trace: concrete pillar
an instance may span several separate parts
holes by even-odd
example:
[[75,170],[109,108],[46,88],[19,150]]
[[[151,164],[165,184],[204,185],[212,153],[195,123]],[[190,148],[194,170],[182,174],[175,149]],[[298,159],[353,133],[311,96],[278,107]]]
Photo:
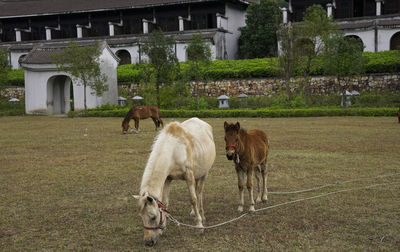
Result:
[[375,0],[376,2],[376,16],[380,16],[382,12],[382,6],[383,0]]
[[46,33],[46,40],[51,40],[51,29],[49,27],[45,27]]
[[333,4],[331,3],[329,3],[325,6],[327,6],[327,16],[328,18],[332,17],[333,11]]
[[83,37],[82,26],[78,25],[76,26],[77,28],[77,38],[82,38]]
[[281,10],[282,12],[283,20],[283,24],[287,24],[288,23],[287,10],[286,8],[282,8]]
[[115,34],[114,27],[114,23],[113,25],[110,21],[109,23],[109,36],[114,36]]
[[148,20],[144,19],[142,20],[143,24],[143,32],[144,34],[148,34]]
[[179,31],[184,31],[184,21],[183,17],[180,16],[178,17],[179,21]]
[[22,40],[21,37],[21,31],[19,30],[15,30],[16,34],[16,41],[19,42]]

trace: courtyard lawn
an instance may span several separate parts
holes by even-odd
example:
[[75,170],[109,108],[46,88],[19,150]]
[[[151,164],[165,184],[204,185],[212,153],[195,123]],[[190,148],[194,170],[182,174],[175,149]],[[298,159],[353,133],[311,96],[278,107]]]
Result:
[[[205,204],[206,226],[229,220],[237,216],[238,197],[237,180],[232,161],[226,160],[223,126],[224,121],[234,122],[239,121],[244,129],[259,128],[265,130],[270,137],[270,152],[268,169],[268,187],[270,192],[295,191],[333,183],[354,180],[348,183],[340,183],[315,191],[290,195],[270,194],[268,202],[257,205],[257,209],[297,199],[310,197],[330,192],[378,184],[391,183],[367,189],[350,191],[290,204],[249,215],[228,225],[208,230],[202,235],[191,229],[169,223],[165,232],[154,248],[146,248],[143,243],[143,227],[137,212],[137,204],[130,194],[138,192],[142,175],[155,135],[153,121],[147,120],[141,121],[141,133],[121,135],[121,118],[72,118],[29,116],[15,117],[0,117],[0,251],[20,250],[125,251],[300,251],[306,250],[327,251],[394,251],[400,248],[400,158],[400,125],[395,117],[330,117],[308,118],[252,118],[204,119],[213,126],[217,153],[216,161],[210,172],[205,188]],[[188,188],[183,181],[173,181],[171,191],[170,210],[174,217],[186,223],[193,224],[193,220],[189,217],[190,207]],[[247,210],[248,196],[246,191],[245,200]],[[165,118],[165,124],[173,119]]]

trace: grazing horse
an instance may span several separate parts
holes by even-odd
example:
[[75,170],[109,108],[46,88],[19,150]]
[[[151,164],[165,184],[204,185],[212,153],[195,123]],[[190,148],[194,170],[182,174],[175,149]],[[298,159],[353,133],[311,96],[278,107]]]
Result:
[[130,120],[133,119],[135,122],[135,128],[137,132],[139,128],[139,120],[142,119],[146,119],[150,117],[151,117],[155,125],[155,129],[157,132],[158,127],[163,126],[163,122],[160,117],[159,115],[159,111],[158,107],[154,106],[134,106],[129,110],[124,119],[122,122],[122,132],[123,134],[127,133],[128,130],[130,126],[129,125]]
[[[267,201],[266,170],[266,166],[268,153],[269,141],[265,132],[258,129],[254,129],[247,131],[241,128],[239,122],[235,124],[229,124],[225,121],[224,125],[225,131],[226,155],[228,160],[233,160],[238,178],[238,184],[240,200],[238,211],[242,213],[244,204],[244,196],[243,185],[245,172],[247,175],[247,188],[249,193],[250,203],[249,212],[255,212],[253,193],[253,172],[255,172],[255,176],[257,180],[258,192],[256,202]],[[262,191],[260,191],[260,178],[259,176],[260,170],[262,175]]]
[[194,214],[196,226],[203,227],[203,220],[205,220],[203,206],[203,191],[205,180],[216,156],[215,144],[214,144],[212,128],[209,124],[197,118],[191,118],[182,123],[174,122],[169,123],[157,136],[153,145],[152,150],[143,174],[139,195],[134,196],[138,201],[139,214],[142,220],[144,228],[144,237],[145,245],[152,246],[155,244],[166,225],[166,214],[169,201],[169,189],[171,181],[176,179],[185,180],[189,189],[192,208],[191,216]]

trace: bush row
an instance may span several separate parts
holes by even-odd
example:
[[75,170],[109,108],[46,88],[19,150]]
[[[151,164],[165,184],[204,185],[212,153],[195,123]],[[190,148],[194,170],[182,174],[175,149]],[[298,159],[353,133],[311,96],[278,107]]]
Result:
[[[251,78],[272,77],[276,77],[280,76],[279,64],[277,58],[265,58],[261,59],[229,60],[214,60],[211,65],[205,72],[206,77],[211,80],[215,80],[241,78]],[[365,67],[365,73],[385,73],[400,72],[400,51],[391,50],[393,51],[371,52],[364,52],[363,54],[368,60]],[[140,82],[139,66],[135,65],[126,65],[118,67],[118,82]],[[311,70],[311,75],[324,75],[323,64],[323,60],[321,56],[314,59]],[[301,75],[304,68],[304,65],[298,69],[297,74]],[[186,69],[186,63],[181,63],[181,69]]]
[[[211,65],[205,72],[206,77],[211,80],[231,79],[240,78],[251,78],[272,77],[276,77],[280,76],[280,72],[277,58],[265,58],[261,59],[229,60],[214,60]],[[373,52],[364,52],[364,56],[369,59],[365,67],[366,73],[385,73],[400,72],[400,52],[392,50],[393,51]],[[137,64],[133,64],[129,65],[122,65],[117,68],[118,82],[125,83],[140,82],[140,66]],[[24,73],[22,69],[18,69],[16,70],[11,70],[8,74],[8,86],[24,86]],[[323,75],[324,73],[322,66],[322,58],[315,58],[313,64],[311,71],[311,75]],[[185,69],[187,67],[186,63],[181,63],[181,69]],[[297,74],[300,74],[302,70],[300,67]]]
[[[248,110],[244,109],[232,110],[160,110],[160,116],[166,118],[187,118],[191,117],[210,118],[242,117],[258,117],[262,118],[267,117],[309,117],[332,116],[396,116],[398,109],[396,108],[313,108],[309,109],[266,109]],[[94,110],[89,110],[84,113],[80,112],[80,116],[89,117],[124,117],[128,111],[128,109],[105,110],[92,109]],[[69,112],[70,117],[78,116],[78,112]]]

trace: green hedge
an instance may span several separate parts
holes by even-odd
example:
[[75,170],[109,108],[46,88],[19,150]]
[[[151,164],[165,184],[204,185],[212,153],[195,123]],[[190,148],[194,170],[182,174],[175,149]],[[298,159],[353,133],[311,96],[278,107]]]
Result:
[[[279,75],[278,58],[264,58],[262,59],[228,60],[213,60],[211,65],[205,73],[208,79],[213,80],[244,78],[278,77]],[[393,51],[373,52],[364,52],[364,56],[368,58],[368,62],[366,65],[366,73],[387,73],[400,72],[400,52],[392,50]],[[121,83],[125,83],[140,82],[140,64],[132,64],[130,65],[122,65],[117,68],[118,82]],[[8,74],[8,86],[24,86],[24,72],[21,68],[16,70],[11,70]],[[311,75],[323,75],[322,62],[322,58],[315,58],[313,66],[311,70]],[[181,63],[181,69],[185,69],[187,67],[187,63]]]
[[[265,58],[261,59],[229,60],[213,60],[211,65],[205,73],[208,79],[215,80],[241,78],[251,78],[272,77],[276,77],[280,76],[277,58]],[[366,65],[366,73],[385,73],[400,72],[400,51],[393,51],[373,52],[364,52],[364,56],[369,59]],[[138,65],[132,64],[134,65],[126,65],[118,67],[118,82],[139,82],[140,78]],[[314,58],[313,66],[311,70],[311,75],[324,75],[322,59],[321,57]],[[187,67],[186,63],[181,63],[181,69],[183,70]],[[299,69],[298,74],[301,74],[302,69]]]
[[[268,117],[308,117],[331,116],[396,116],[397,114],[398,108],[312,108],[308,109],[266,109],[248,110],[244,109],[232,110],[160,110],[160,116],[166,118],[187,118],[191,117],[210,118],[242,117],[259,117],[263,118]],[[106,110],[92,109],[87,111],[86,113],[78,112],[70,112],[68,116],[72,117],[76,116],[93,117],[124,117],[128,111],[128,108],[122,108],[124,109]]]

